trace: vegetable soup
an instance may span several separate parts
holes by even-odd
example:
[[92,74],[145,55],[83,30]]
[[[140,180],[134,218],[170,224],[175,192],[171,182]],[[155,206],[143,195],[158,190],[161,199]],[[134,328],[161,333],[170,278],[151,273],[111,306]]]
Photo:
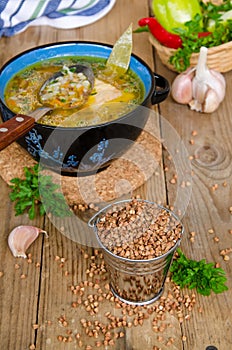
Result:
[[17,74],[10,80],[5,90],[5,101],[9,109],[16,113],[27,114],[34,110],[43,106],[43,103],[39,97],[40,90],[46,80],[50,78],[53,74],[63,69],[63,67],[70,67],[75,64],[80,64],[89,65],[92,69],[94,74],[95,80],[94,86],[85,104],[77,108],[71,108],[59,107],[59,99],[64,101],[64,94],[56,96],[57,100],[56,107],[40,118],[39,123],[53,126],[76,127],[80,127],[101,124],[118,118],[127,113],[141,103],[144,97],[144,87],[142,82],[138,76],[131,70],[121,76],[108,71],[106,67],[106,59],[91,57],[82,57],[74,56],[72,57],[62,57],[45,60],[28,67]]

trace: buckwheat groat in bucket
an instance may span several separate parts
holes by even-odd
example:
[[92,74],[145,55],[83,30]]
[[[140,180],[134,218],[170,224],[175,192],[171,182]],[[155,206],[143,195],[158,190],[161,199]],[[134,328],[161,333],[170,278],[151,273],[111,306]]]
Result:
[[121,201],[108,206],[100,211],[90,220],[89,225],[94,227],[95,233],[100,246],[103,250],[103,253],[109,275],[112,292],[122,301],[132,304],[148,304],[154,301],[160,297],[163,291],[166,278],[175,251],[179,245],[183,234],[183,227],[180,221],[172,212],[165,208],[152,202],[142,200],[134,199],[132,200]]

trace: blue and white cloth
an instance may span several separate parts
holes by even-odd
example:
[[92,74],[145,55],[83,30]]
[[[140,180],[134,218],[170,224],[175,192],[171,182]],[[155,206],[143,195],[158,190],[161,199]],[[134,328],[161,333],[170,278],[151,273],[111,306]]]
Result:
[[102,17],[111,10],[116,0],[0,0],[0,36],[11,36],[24,30],[31,25],[49,25],[58,28],[63,28],[67,29],[80,27],[94,22]]

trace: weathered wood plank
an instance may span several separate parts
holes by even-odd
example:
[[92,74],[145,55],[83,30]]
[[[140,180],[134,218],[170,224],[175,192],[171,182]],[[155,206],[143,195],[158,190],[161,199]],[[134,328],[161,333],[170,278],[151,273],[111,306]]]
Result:
[[[202,312],[193,312],[190,321],[183,326],[183,334],[187,336],[186,349],[204,349],[209,345],[213,345],[220,349],[226,350],[232,344],[231,325],[232,316],[231,309],[231,288],[232,284],[231,273],[231,261],[224,261],[219,251],[231,247],[231,237],[232,217],[230,212],[232,187],[232,169],[231,162],[232,152],[230,131],[232,127],[230,111],[231,107],[231,72],[224,74],[227,84],[226,98],[215,113],[208,115],[190,111],[188,107],[176,104],[171,97],[161,106],[161,115],[168,120],[177,131],[188,151],[192,168],[192,196],[183,220],[186,230],[184,239],[182,243],[182,248],[188,257],[195,259],[205,259],[209,262],[216,262],[226,271],[228,291],[218,295],[213,294],[209,297],[197,296],[197,304]],[[176,187],[169,182],[176,170],[174,166],[167,158],[163,161],[171,169],[166,173],[167,181],[168,196],[171,204],[176,194]],[[159,72],[170,79],[170,83],[174,79],[175,74],[167,70],[157,59]],[[190,232],[195,232],[194,242],[190,242]],[[196,136],[191,135],[193,131],[197,132]],[[210,235],[209,230],[214,230]]]
[[0,279],[0,341],[3,349],[28,349],[31,343],[34,343],[35,332],[32,326],[36,322],[37,316],[37,310],[39,297],[40,275],[40,267],[35,265],[41,263],[41,253],[43,237],[42,234],[32,247],[27,251],[30,255],[30,260],[21,258],[15,258],[11,253],[7,243],[7,239],[10,232],[13,228],[19,225],[34,225],[40,227],[43,225],[43,218],[38,218],[32,222],[28,219],[27,215],[15,217],[13,205],[9,199],[9,189],[4,182],[0,178],[0,200],[1,204],[0,209],[1,213],[0,228],[0,271],[4,274]]

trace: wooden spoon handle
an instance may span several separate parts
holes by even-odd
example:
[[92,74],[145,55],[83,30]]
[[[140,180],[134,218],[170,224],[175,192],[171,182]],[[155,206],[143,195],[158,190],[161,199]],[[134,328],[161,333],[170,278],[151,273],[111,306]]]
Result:
[[28,132],[33,126],[35,122],[35,119],[29,116],[25,115],[18,114],[13,117],[7,121],[1,124],[0,125],[0,150],[4,149],[6,147],[13,142]]

